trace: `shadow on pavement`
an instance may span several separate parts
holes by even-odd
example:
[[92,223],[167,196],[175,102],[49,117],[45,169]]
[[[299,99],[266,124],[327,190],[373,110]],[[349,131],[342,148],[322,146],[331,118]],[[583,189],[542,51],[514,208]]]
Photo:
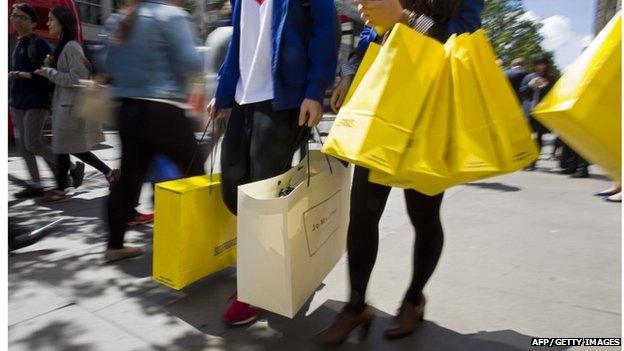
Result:
[[503,192],[517,192],[522,190],[521,188],[514,186],[512,186],[497,182],[481,182],[477,183],[471,183],[465,184],[466,186],[480,188],[480,189],[493,190]]
[[114,148],[114,146],[105,143],[101,143],[96,145],[90,150],[93,151],[105,150]]
[[40,250],[29,251],[27,250],[20,250],[9,253],[9,257],[13,257],[13,260],[30,261],[36,260],[47,255],[53,254],[58,250],[46,249],[42,249]]
[[[140,307],[140,313],[147,317],[156,315],[166,318],[162,328],[184,321],[195,329],[178,335],[165,345],[151,345],[152,349],[165,351],[213,349],[220,350],[286,350],[326,350],[313,342],[313,335],[330,324],[343,306],[343,302],[328,300],[320,307],[306,316],[312,298],[296,317],[292,319],[265,312],[260,320],[249,326],[237,328],[229,328],[222,323],[221,315],[236,288],[236,278],[234,268],[227,269],[204,279],[178,292],[151,281],[151,252],[137,259],[122,261],[113,265],[102,265],[101,252],[85,252],[56,261],[37,260],[37,251],[10,257],[14,267],[10,269],[12,274],[21,276],[9,282],[9,298],[21,289],[21,285],[29,280],[54,286],[79,304],[85,299],[98,299],[114,290],[117,301],[132,297]],[[387,341],[383,338],[383,330],[391,323],[393,316],[375,309],[375,319],[368,339],[360,340],[357,332],[342,346],[336,350],[407,351],[417,350],[472,351],[507,351],[540,350],[531,346],[531,337],[512,330],[504,330],[462,334],[429,321],[424,322],[415,334],[403,340]],[[30,350],[39,350],[53,344],[59,350],[89,350],[94,348],[87,344],[77,343],[80,325],[69,325],[63,321],[52,321],[26,338],[11,342],[28,345]],[[25,265],[15,266],[20,257],[26,259]],[[566,350],[566,348],[555,348],[550,350]]]
[[55,321],[27,336],[20,339],[13,340],[11,344],[20,344],[26,346],[28,350],[46,350],[81,351],[85,351],[96,350],[95,346],[90,344],[75,340],[79,339],[84,330],[79,325],[65,321]]
[[[328,349],[314,343],[313,339],[314,335],[332,322],[337,312],[341,310],[344,303],[330,300],[309,315],[305,316],[306,307],[293,320],[266,312],[262,319],[250,326],[233,329],[214,324],[220,322],[218,313],[209,307],[215,304],[209,304],[217,294],[203,290],[202,295],[213,296],[201,298],[195,295],[193,305],[201,301],[204,307],[201,311],[191,312],[190,306],[185,310],[168,307],[168,311],[205,333],[222,336],[220,340],[210,340],[200,335],[191,335],[187,338],[179,338],[166,345],[157,346],[157,350],[185,350],[200,345],[217,347],[224,350],[321,350]],[[361,339],[357,330],[353,334],[342,346],[335,348],[336,350],[407,351],[417,350],[472,351],[507,351],[540,350],[530,345],[532,337],[510,330],[504,330],[492,332],[480,332],[472,334],[462,334],[426,320],[414,335],[401,340],[388,341],[383,338],[383,331],[392,321],[393,316],[379,310],[375,310],[375,317],[371,331],[366,339]],[[568,349],[560,347],[548,349],[560,351]],[[222,298],[217,306],[224,306]],[[225,328],[225,333],[220,332]]]

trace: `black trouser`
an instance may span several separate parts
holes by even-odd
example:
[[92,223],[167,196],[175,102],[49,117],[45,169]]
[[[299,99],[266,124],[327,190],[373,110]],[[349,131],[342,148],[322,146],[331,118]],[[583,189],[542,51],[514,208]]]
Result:
[[550,132],[544,125],[532,116],[530,116],[530,125],[532,129],[533,133],[535,133],[536,137],[536,141],[538,145],[540,154],[543,146],[543,136],[548,133]]
[[[369,170],[356,165],[351,192],[351,204],[347,243],[349,271],[351,286],[350,302],[347,306],[357,311],[361,311],[365,305],[366,289],[377,255],[379,236],[379,223],[392,187],[375,184],[368,181]],[[408,214],[416,232],[413,262],[413,274],[410,286],[405,296],[406,300],[416,304],[420,303],[423,289],[437,265],[443,247],[443,231],[439,213],[444,193],[434,196],[428,196],[413,190],[404,190]]]
[[568,144],[563,143],[562,154],[561,152],[560,168],[561,168],[570,172],[575,171],[578,169],[585,169],[589,167],[589,163],[573,149],[567,145]]
[[134,208],[143,183],[147,169],[155,154],[162,154],[170,158],[184,173],[188,169],[187,177],[204,174],[203,163],[204,157],[195,153],[203,152],[197,148],[191,121],[185,115],[184,110],[170,104],[136,99],[122,99],[119,111],[119,129],[122,153],[121,158],[120,177],[113,187],[108,201],[109,248],[116,249],[123,248],[124,236],[128,221],[134,213]]
[[275,111],[270,100],[251,104],[243,105],[234,104],[221,147],[222,193],[225,204],[233,214],[237,214],[237,189],[239,185],[274,177],[284,172],[290,168],[294,152],[298,149],[302,139],[307,135],[307,128],[298,127],[298,109],[283,110]]
[[[70,158],[70,154],[57,154],[57,167],[56,177],[57,185],[59,190],[65,190],[67,187],[68,174],[70,170],[71,165]],[[96,155],[91,152],[87,152],[83,153],[75,153],[71,154],[86,163],[92,166],[105,175],[108,175],[111,170],[108,166],[99,159]]]

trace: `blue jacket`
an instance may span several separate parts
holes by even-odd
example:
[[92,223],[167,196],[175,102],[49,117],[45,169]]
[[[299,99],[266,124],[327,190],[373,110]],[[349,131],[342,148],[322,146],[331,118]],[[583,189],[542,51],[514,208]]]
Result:
[[[196,36],[189,20],[187,12],[179,7],[169,5],[167,0],[144,0],[140,4],[135,22],[131,33],[124,43],[118,44],[114,43],[110,40],[106,40],[105,65],[115,97],[135,97],[173,99],[180,100],[186,98],[187,81],[190,76],[201,73],[203,68],[201,59],[195,47]],[[108,36],[116,30],[121,16],[115,15],[110,17],[104,28],[103,36]]]
[[508,70],[505,73],[513,88],[520,102],[524,99],[521,94],[521,86],[524,79],[528,74],[525,70],[516,67]]
[[[462,8],[459,12],[456,17],[448,21],[445,27],[447,36],[454,34],[459,34],[467,32],[473,32],[481,27],[481,13],[484,7],[484,0],[464,0]],[[357,46],[357,51],[362,54],[366,51],[368,44],[375,41],[378,35],[373,28],[365,27],[360,36],[360,40]]]
[[[334,80],[337,62],[336,12],[333,0],[274,0],[272,23],[272,45],[273,57],[272,68],[274,91],[273,108],[279,110],[298,108],[305,97],[322,103],[326,90]],[[240,77],[239,62],[241,0],[232,0],[232,11],[233,35],[226,57],[218,76],[218,84],[215,96],[216,108],[230,108],[234,104],[237,84]]]
[[[11,88],[9,102],[9,106],[18,109],[49,109],[51,104],[49,80],[41,76],[33,74],[32,79],[18,78],[11,80]],[[51,49],[42,38],[32,35],[25,38],[19,39],[13,53],[11,71],[33,72],[42,67],[46,55],[51,54]]]

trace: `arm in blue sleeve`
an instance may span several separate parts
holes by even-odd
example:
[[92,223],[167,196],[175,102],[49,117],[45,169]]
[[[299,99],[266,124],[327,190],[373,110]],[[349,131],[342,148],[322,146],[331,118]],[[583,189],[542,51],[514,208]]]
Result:
[[340,75],[342,76],[355,75],[356,72],[370,43],[376,41],[378,36],[374,29],[369,27],[365,27],[360,34],[359,40],[355,50],[351,53],[348,59],[345,63],[341,65],[340,70]]
[[336,72],[337,60],[336,25],[337,27],[335,6],[333,0],[314,0],[309,3],[312,22],[311,35],[308,45],[308,59],[309,65],[307,77],[307,85],[305,93],[305,98],[315,100],[322,103],[324,99],[325,91],[332,83]]
[[459,34],[467,32],[473,32],[481,27],[481,13],[484,7],[484,0],[464,0],[464,5],[456,17],[448,21],[446,25],[446,29],[450,35],[453,34]]
[[360,38],[358,43],[357,46],[357,51],[362,55],[363,55],[371,42],[375,42],[378,36],[374,29],[370,27],[366,26],[364,28],[360,34]]
[[98,51],[94,53],[93,62],[98,72],[108,72],[107,61],[111,37],[115,30],[116,30],[123,16],[117,12],[110,15],[98,35],[98,39],[102,42],[102,47]]

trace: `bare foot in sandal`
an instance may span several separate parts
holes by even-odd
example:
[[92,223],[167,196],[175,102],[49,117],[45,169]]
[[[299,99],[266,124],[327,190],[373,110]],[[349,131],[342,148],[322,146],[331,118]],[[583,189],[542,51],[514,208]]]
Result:
[[125,247],[120,249],[114,249],[108,248],[105,252],[105,263],[109,263],[125,259],[139,256],[143,255],[144,251],[137,247]]

